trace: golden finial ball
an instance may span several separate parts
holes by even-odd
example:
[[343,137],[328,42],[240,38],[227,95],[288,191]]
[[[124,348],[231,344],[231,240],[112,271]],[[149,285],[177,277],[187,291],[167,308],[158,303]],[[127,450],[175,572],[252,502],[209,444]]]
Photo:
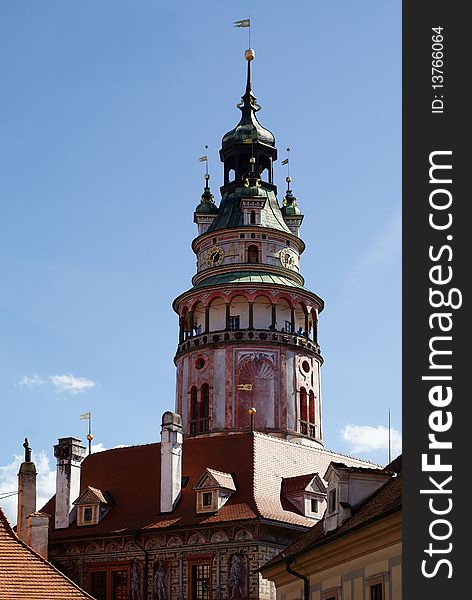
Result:
[[205,174],[204,177],[205,181],[208,181],[210,179],[210,175],[209,174]]
[[92,441],[94,437],[92,434],[89,434],[86,436],[88,441]]
[[254,407],[251,407],[248,411],[249,414],[252,415],[256,414],[257,411],[256,410]]
[[289,176],[286,177],[286,182],[289,183],[292,181],[292,178]]
[[245,52],[245,58],[247,61],[251,61],[254,60],[255,56],[255,51],[252,49],[247,49]]
[[250,163],[253,164],[257,161],[256,160],[254,157],[251,157],[249,160]]

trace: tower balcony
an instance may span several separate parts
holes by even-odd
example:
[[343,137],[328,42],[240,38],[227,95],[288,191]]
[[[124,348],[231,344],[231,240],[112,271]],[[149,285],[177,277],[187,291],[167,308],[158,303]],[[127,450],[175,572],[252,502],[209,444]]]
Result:
[[189,351],[193,351],[198,348],[208,346],[220,344],[234,344],[243,342],[291,346],[316,354],[321,360],[321,350],[319,345],[301,332],[278,331],[270,328],[268,329],[242,329],[226,330],[207,332],[193,335],[178,344],[176,355],[177,357]]

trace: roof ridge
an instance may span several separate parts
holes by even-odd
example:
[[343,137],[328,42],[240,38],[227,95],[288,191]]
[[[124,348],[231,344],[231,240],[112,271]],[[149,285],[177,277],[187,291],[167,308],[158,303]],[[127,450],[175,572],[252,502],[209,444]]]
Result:
[[[343,456],[352,460],[371,465],[375,467],[381,468],[383,466],[368,460],[360,458],[350,455],[338,452],[321,447],[308,445],[303,445],[303,448],[313,451],[317,452],[321,452],[329,455],[338,456]],[[280,443],[287,444],[293,446],[294,444],[301,445],[293,441],[278,437],[274,435],[267,433],[256,431],[253,433],[259,437],[268,438],[276,441]]]
[[39,560],[47,567],[53,570],[54,574],[65,580],[72,585],[87,598],[91,600],[95,600],[94,598],[58,569],[50,562],[38,553],[16,535],[1,507],[0,508],[0,519],[5,526],[5,529],[8,535],[12,538],[15,543],[17,543],[29,552],[34,557]]
[[232,477],[232,473],[225,471],[221,471],[217,469],[215,469],[211,467],[206,467],[206,469],[212,472],[217,473],[222,475],[226,475]]

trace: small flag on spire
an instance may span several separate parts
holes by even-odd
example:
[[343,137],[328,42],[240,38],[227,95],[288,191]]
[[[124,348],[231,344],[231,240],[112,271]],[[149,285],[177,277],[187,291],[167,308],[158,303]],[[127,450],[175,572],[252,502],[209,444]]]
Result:
[[235,21],[234,23],[234,27],[250,27],[250,19],[242,19],[244,20]]
[[284,159],[281,163],[281,165],[285,165],[288,164],[289,160],[287,157],[286,159]]
[[90,420],[91,416],[91,412],[81,413],[80,418],[82,420]]
[[203,156],[198,159],[199,161],[200,162],[204,162],[208,161],[208,156]]

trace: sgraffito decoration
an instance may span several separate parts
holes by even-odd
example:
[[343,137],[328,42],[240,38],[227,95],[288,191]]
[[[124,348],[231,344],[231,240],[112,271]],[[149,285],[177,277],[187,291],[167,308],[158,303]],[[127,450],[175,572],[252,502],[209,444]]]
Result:
[[170,600],[170,564],[160,560],[154,562],[153,569],[152,598],[154,600]]
[[228,596],[229,600],[244,600],[248,598],[248,572],[247,557],[241,553],[237,553],[230,556],[228,567]]

